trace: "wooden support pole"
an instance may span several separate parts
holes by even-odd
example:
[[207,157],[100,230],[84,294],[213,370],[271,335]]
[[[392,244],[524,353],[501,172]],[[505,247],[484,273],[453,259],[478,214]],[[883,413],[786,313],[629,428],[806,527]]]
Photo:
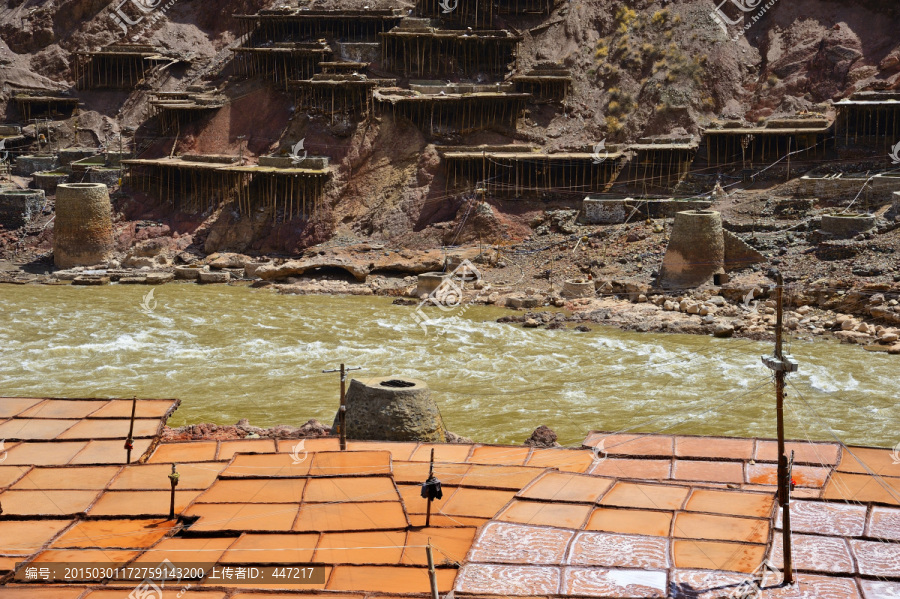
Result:
[[176,464],[172,463],[171,472],[168,476],[170,480],[171,488],[169,520],[175,520],[175,490],[178,484],[180,474],[176,471]]
[[126,464],[131,464],[131,455],[133,447],[133,434],[136,410],[136,396],[133,397],[131,410],[130,425],[128,435],[125,441],[126,457]]
[[440,599],[439,594],[438,585],[430,537],[426,549],[428,569],[431,588],[431,599]]
[[785,450],[784,415],[784,390],[786,373],[797,371],[797,364],[793,359],[783,354],[783,278],[780,272],[776,275],[776,304],[775,347],[773,356],[762,356],[763,363],[774,372],[776,393],[776,412],[778,467],[778,503],[782,507],[783,531],[783,554],[784,558],[783,569],[785,584],[792,584],[794,579],[792,556],[790,512],[790,494],[791,482],[788,459]]

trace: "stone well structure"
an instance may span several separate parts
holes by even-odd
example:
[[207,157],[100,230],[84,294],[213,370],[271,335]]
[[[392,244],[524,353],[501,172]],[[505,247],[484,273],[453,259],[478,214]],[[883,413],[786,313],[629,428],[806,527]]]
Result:
[[69,178],[69,174],[61,171],[41,171],[33,173],[32,177],[36,188],[44,191],[49,194],[53,194],[60,183],[66,182]]
[[[394,377],[381,377],[364,380],[352,379],[346,395],[346,435],[347,439],[366,440],[445,442],[445,430],[441,415],[425,383],[419,380]],[[339,423],[336,417],[335,426]]]
[[439,288],[444,282],[450,278],[450,274],[442,272],[428,272],[417,275],[417,281],[416,296],[429,295]]
[[20,176],[29,176],[36,172],[43,171],[50,171],[58,165],[58,161],[56,155],[24,155],[17,158],[13,170],[13,174]]
[[570,279],[565,281],[562,290],[561,295],[566,298],[580,298],[595,297],[595,286],[592,280],[581,279]]
[[106,185],[94,183],[59,184],[56,190],[56,212],[53,243],[54,261],[57,267],[64,268],[94,265],[105,261],[114,248],[111,205]]
[[697,287],[724,273],[725,267],[725,244],[720,212],[705,210],[681,211],[676,214],[672,231],[658,280],[663,287]]
[[60,164],[66,166],[70,165],[73,162],[87,158],[98,154],[99,150],[94,148],[76,147],[60,149],[58,153]]
[[875,227],[876,221],[875,217],[871,215],[865,214],[841,213],[843,214],[822,215],[821,229],[825,232],[837,237],[851,237]]

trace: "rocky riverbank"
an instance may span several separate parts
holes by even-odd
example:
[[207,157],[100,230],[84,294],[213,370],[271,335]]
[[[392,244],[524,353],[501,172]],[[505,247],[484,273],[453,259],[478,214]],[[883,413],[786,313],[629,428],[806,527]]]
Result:
[[[332,428],[314,419],[309,420],[303,425],[299,427],[288,425],[278,425],[267,428],[263,428],[250,425],[248,419],[242,419],[234,425],[219,425],[211,423],[192,424],[174,428],[165,425],[161,437],[162,441],[223,440],[258,439],[289,439],[318,438],[332,436]],[[473,443],[472,439],[457,434],[450,431],[445,431],[446,442],[457,444]],[[537,442],[544,442],[549,436],[544,433],[535,437]],[[551,444],[545,446],[554,446],[556,434],[550,431],[552,437]]]
[[[294,439],[327,437],[332,435],[332,429],[315,419],[310,419],[303,426],[279,425],[267,428],[252,426],[247,419],[242,419],[234,425],[218,425],[211,423],[193,424],[175,428],[164,426],[161,436],[161,442],[208,440],[273,439]],[[534,447],[558,447],[557,434],[545,425],[540,425],[523,444]],[[446,442],[450,444],[473,444],[474,440],[445,430]]]
[[[463,288],[461,304],[483,304],[509,308],[517,312],[498,320],[533,328],[589,330],[595,324],[642,332],[693,334],[771,340],[775,324],[774,281],[759,271],[749,271],[727,285],[672,293],[657,289],[634,278],[569,279],[560,290],[526,286],[526,270],[500,248],[468,248],[449,253],[431,250],[392,252],[372,243],[322,250],[298,260],[263,260],[239,254],[214,254],[203,258],[181,251],[170,257],[161,251],[150,256],[157,248],[136,247],[120,261],[33,276],[15,268],[0,270],[0,282],[88,285],[118,284],[223,283],[269,289],[282,294],[334,294],[395,296],[396,302],[416,308],[427,295],[419,293],[416,274],[441,270],[445,260],[452,264],[472,259],[481,277]],[[789,335],[799,339],[824,338],[861,345],[868,350],[900,355],[900,283],[875,283],[856,285],[851,281],[824,278],[807,284],[788,284],[785,293],[785,329]],[[285,438],[309,436],[312,431],[255,431],[244,433]],[[193,431],[189,434],[218,434],[239,436],[242,429],[231,431]],[[524,274],[515,279],[516,269]],[[452,310],[439,316],[453,316]]]
[[[110,284],[226,284],[265,288],[281,294],[376,295],[394,297],[414,310],[433,288],[418,287],[418,275],[451,270],[467,259],[477,270],[477,277],[461,290],[460,304],[488,304],[517,311],[501,320],[529,327],[586,329],[600,324],[629,330],[770,339],[774,328],[771,267],[780,268],[785,278],[786,326],[789,335],[805,339],[828,338],[894,354],[900,353],[897,337],[900,324],[900,272],[894,258],[900,250],[899,223],[885,220],[876,231],[827,246],[854,249],[850,256],[822,254],[824,245],[795,231],[741,234],[765,253],[769,264],[754,264],[729,274],[728,284],[669,292],[653,287],[667,243],[666,222],[648,221],[598,227],[578,224],[575,211],[549,210],[532,223],[533,235],[513,245],[482,245],[440,249],[392,249],[383,243],[340,238],[290,257],[220,253],[206,255],[170,236],[142,240],[106,263],[92,267],[55,270],[47,260],[0,264],[0,283],[98,285]],[[757,196],[736,194],[723,206],[733,219],[732,229]],[[455,311],[433,309],[435,317],[453,316]]]
[[[592,324],[612,326],[631,331],[711,335],[718,337],[739,337],[757,340],[774,340],[775,302],[763,287],[749,290],[721,289],[672,297],[660,294],[639,295],[633,300],[611,297],[569,300],[551,296],[544,299],[543,305],[562,307],[567,311],[521,310],[519,314],[502,317],[497,322],[516,323],[528,328],[589,330]],[[869,293],[862,291],[845,294],[823,293],[819,298],[805,294],[788,296],[783,325],[789,337],[799,339],[825,338],[863,346],[867,350],[900,355],[900,313],[896,289],[891,300],[883,292]]]

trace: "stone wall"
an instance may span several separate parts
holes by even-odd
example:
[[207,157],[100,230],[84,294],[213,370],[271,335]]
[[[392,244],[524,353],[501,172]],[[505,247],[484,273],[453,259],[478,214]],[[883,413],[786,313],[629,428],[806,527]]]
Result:
[[302,159],[296,160],[291,156],[260,156],[258,159],[258,165],[262,167],[287,168],[322,169],[328,168],[329,162],[328,157],[308,156]]
[[26,225],[32,218],[40,212],[45,202],[45,193],[41,190],[5,190],[0,193],[0,225],[9,230],[14,230]]
[[93,148],[66,148],[59,151],[59,161],[61,165],[69,165],[73,162],[87,158],[98,154],[98,150]]
[[338,42],[339,52],[342,60],[356,62],[363,62],[368,63],[379,62],[381,59],[381,45],[377,43],[345,42]]
[[730,231],[723,230],[723,236],[725,255],[725,270],[738,270],[749,267],[754,264],[765,262],[765,257],[758,251],[749,245]]
[[119,180],[121,176],[121,169],[105,168],[92,168],[87,170],[85,177],[86,182],[95,183],[101,183],[111,187],[118,185]]
[[868,177],[863,175],[853,176],[817,176],[813,174],[809,174],[802,177],[798,183],[796,196],[815,198],[825,202],[835,203],[840,205],[847,204],[859,195],[857,202],[863,204],[867,202],[878,204],[882,204],[891,200],[892,194],[900,188],[900,178],[895,175],[877,174],[866,184]]
[[49,194],[53,194],[60,183],[64,183],[69,179],[69,175],[66,173],[55,171],[48,171],[44,172],[37,172],[33,173],[34,186],[38,189],[43,190]]
[[821,230],[838,238],[852,237],[861,232],[874,228],[875,224],[875,217],[868,215],[848,214],[844,215],[822,215]]
[[708,200],[696,200],[658,199],[641,200],[632,198],[613,199],[591,198],[584,198],[582,209],[585,221],[590,224],[621,224],[631,217],[631,221],[642,220],[648,218],[674,218],[678,212],[697,209],[707,209],[711,206],[712,202]]
[[623,223],[630,210],[626,211],[626,199],[612,199],[614,200],[585,198],[583,202],[583,211],[585,221],[590,224],[616,224]]
[[55,155],[43,156],[28,155],[24,156],[20,156],[16,159],[16,163],[12,173],[19,176],[29,176],[36,172],[43,171],[50,171],[58,165],[57,159]]

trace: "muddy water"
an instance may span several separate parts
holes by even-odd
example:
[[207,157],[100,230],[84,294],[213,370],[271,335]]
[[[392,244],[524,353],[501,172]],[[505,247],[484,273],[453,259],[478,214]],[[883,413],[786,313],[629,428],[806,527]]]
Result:
[[[578,443],[590,429],[754,436],[771,436],[774,432],[773,390],[759,356],[772,350],[768,344],[693,336],[634,334],[597,326],[593,332],[530,330],[494,322],[506,310],[474,306],[461,317],[450,318],[433,308],[442,325],[424,332],[412,318],[412,308],[395,306],[386,298],[283,296],[269,292],[221,286],[170,285],[154,288],[154,297],[140,305],[149,287],[0,286],[0,395],[79,397],[178,397],[184,402],[171,421],[172,425],[209,421],[229,425],[246,416],[254,425],[300,424],[313,417],[329,423],[337,405],[338,375],[320,373],[343,362],[365,368],[357,376],[400,375],[424,379],[431,386],[449,429],[485,442],[522,442],[539,423],[555,428],[564,444]],[[900,409],[897,405],[898,359],[832,343],[793,343],[791,350],[801,365],[787,394],[787,424],[791,438],[830,439],[829,427],[847,442],[891,446],[900,441]]]

